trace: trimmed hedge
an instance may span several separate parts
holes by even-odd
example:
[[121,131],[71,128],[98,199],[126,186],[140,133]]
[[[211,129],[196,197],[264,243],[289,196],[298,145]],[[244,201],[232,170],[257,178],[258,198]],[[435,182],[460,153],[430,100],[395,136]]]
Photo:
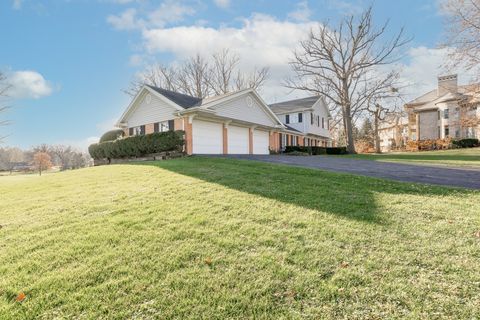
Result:
[[101,137],[99,141],[100,143],[109,141],[113,141],[124,136],[124,131],[120,129],[115,129],[117,130],[113,130],[105,132]]
[[459,148],[469,148],[476,147],[480,146],[480,144],[479,139],[473,138],[465,138],[467,139],[454,140],[453,139],[452,144]]
[[148,154],[152,154],[167,151],[181,151],[184,144],[183,131],[169,131],[167,132],[155,133],[143,135],[133,136],[113,141],[102,142],[93,144],[89,146],[89,152],[92,158],[97,159],[105,159],[133,157],[140,157]]
[[285,149],[285,153],[298,152],[307,153],[313,155],[322,155],[326,154],[333,155],[343,154],[347,154],[347,152],[346,147],[328,147],[308,146],[286,146]]

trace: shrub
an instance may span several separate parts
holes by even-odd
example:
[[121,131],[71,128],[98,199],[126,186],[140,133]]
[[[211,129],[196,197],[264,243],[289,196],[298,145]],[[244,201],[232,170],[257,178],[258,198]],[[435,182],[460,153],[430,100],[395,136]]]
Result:
[[476,147],[480,146],[479,139],[471,138],[468,138],[464,139],[456,140],[452,141],[453,145],[454,145],[459,148],[469,148]]
[[99,141],[100,143],[110,141],[114,141],[124,136],[124,131],[120,129],[118,129],[114,130],[108,131],[102,135]]
[[92,158],[96,159],[134,157],[140,157],[149,154],[167,151],[180,151],[184,144],[183,131],[167,131],[169,132],[156,133],[129,137],[112,141],[100,142],[89,146],[89,152]]
[[311,154],[309,155],[338,154],[347,154],[346,147],[330,147],[308,146],[286,146],[285,149],[285,153],[299,152],[306,153]]
[[328,147],[330,148],[326,148],[326,153],[330,155],[343,155],[348,153],[346,147]]

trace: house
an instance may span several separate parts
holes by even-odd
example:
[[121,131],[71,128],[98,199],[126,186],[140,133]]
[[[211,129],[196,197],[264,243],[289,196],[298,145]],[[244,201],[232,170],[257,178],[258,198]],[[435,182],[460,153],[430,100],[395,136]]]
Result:
[[401,115],[397,114],[389,114],[380,124],[378,129],[380,144],[380,148],[382,152],[389,152],[393,150],[402,148],[406,145],[408,137],[408,123],[407,118]]
[[272,151],[279,152],[286,146],[294,143],[303,144],[307,134],[299,130],[287,127],[257,93],[254,89],[247,89],[222,95],[201,99],[156,87],[145,85],[139,91],[118,121],[117,126],[123,129],[126,136],[146,134],[171,130],[183,130],[185,134],[185,153],[190,154],[268,154]]
[[406,104],[405,107],[408,117],[408,137],[412,140],[424,140],[452,138],[480,138],[480,133],[479,126],[480,112],[479,108],[480,103],[479,84],[476,84],[459,86],[457,75],[439,76],[437,88],[421,96]]
[[319,96],[314,96],[305,98],[287,101],[268,105],[271,109],[285,126],[286,128],[282,134],[281,147],[288,145],[313,146],[322,146],[324,147],[331,146],[332,142],[330,135],[330,115],[324,99]]

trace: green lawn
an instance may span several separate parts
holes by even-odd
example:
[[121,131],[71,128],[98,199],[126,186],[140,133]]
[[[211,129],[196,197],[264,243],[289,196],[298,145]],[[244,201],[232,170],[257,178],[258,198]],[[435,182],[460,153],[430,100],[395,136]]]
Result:
[[[0,319],[66,318],[85,319],[115,318],[120,319],[182,319],[187,318],[224,319],[229,318],[308,319],[463,318],[480,318],[480,308],[480,192],[411,184],[270,164],[227,159],[194,158],[151,163],[105,166],[47,175],[0,177]],[[14,302],[20,292],[27,294],[23,302]]]
[[358,159],[362,159],[378,161],[392,162],[407,163],[425,165],[449,166],[471,168],[476,169],[480,169],[480,148],[472,148],[468,149],[457,149],[433,151],[411,152],[399,152],[379,154],[362,154],[350,155],[344,156]]

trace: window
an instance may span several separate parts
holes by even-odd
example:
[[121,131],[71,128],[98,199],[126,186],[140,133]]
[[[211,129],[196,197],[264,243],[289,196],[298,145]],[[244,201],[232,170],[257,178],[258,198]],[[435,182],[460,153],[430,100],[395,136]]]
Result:
[[449,109],[447,108],[448,109],[444,109],[444,119],[448,119],[449,117]]
[[154,123],[154,131],[155,133],[160,132],[164,132],[173,130],[174,124],[173,125],[173,120],[168,120],[170,121],[166,121]]
[[317,116],[317,127],[320,127],[320,116]]
[[298,123],[302,123],[303,119],[303,114],[302,113],[298,113]]
[[311,125],[315,124],[314,123],[314,116],[313,112],[310,113],[311,117]]
[[324,117],[322,117],[322,129],[324,129],[325,128],[324,123]]
[[446,126],[444,128],[444,136],[445,138],[449,137],[449,128],[450,127]]
[[285,123],[288,124],[290,123],[290,116],[287,114],[285,117]]
[[457,128],[455,131],[455,137],[458,138],[460,137],[460,130]]
[[145,133],[145,125],[141,125],[143,126],[140,126],[129,128],[129,136],[144,135]]
[[458,107],[455,108],[454,118],[457,120],[459,119],[460,112]]
[[437,119],[440,120],[440,112],[438,109],[437,114]]
[[329,120],[327,118],[327,128],[329,131]]

